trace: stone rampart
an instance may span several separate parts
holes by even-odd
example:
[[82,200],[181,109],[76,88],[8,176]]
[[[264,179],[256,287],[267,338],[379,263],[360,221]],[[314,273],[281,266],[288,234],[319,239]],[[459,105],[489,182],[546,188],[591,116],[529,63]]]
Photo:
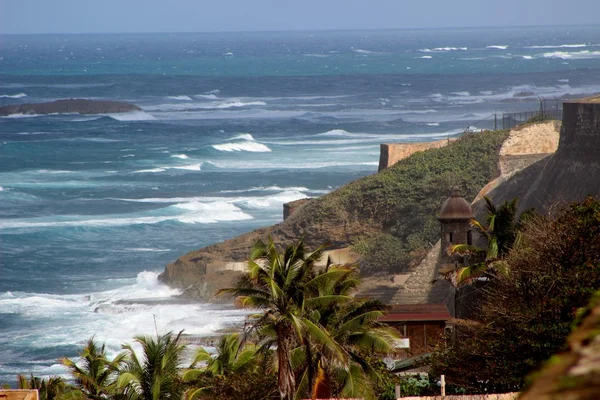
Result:
[[379,171],[388,168],[399,161],[408,157],[417,152],[435,148],[445,147],[457,138],[450,138],[431,142],[407,143],[402,143],[380,144],[380,150]]

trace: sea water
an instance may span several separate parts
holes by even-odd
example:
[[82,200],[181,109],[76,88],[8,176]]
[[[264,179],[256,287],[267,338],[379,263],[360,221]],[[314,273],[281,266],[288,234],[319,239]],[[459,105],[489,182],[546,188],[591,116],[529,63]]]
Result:
[[457,136],[466,129],[493,128],[493,113],[537,109],[538,100],[600,93],[600,29],[596,27],[317,32],[0,36],[0,106],[72,98],[123,100],[139,105],[144,111],[110,115],[17,115],[0,118],[0,382],[13,381],[18,372],[45,376],[66,373],[58,358],[73,357],[91,335],[106,343],[111,355],[134,335],[183,330],[190,335],[206,336],[244,320],[244,311],[200,303],[171,302],[179,292],[156,281],[165,265],[187,252],[281,220],[283,202],[318,196],[377,170],[380,143],[434,140]]

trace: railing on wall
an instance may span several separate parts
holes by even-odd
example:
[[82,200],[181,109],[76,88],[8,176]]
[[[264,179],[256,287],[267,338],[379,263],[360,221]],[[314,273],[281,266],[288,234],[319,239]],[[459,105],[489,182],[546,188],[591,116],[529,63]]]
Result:
[[493,130],[501,129],[506,130],[527,122],[540,122],[546,120],[562,120],[562,101],[558,100],[545,100],[541,99],[539,103],[539,109],[531,111],[516,112],[499,114],[495,113],[483,119],[468,125],[465,130],[465,132],[471,132],[481,123],[485,121],[489,125],[492,120],[493,122]]

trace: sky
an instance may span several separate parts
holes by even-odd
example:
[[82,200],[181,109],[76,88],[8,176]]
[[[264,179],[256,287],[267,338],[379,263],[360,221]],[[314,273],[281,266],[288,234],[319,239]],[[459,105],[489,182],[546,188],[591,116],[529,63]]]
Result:
[[505,26],[537,26],[599,24],[600,0],[375,0],[143,0],[0,0],[0,33],[93,33],[259,31],[368,29],[394,29]]

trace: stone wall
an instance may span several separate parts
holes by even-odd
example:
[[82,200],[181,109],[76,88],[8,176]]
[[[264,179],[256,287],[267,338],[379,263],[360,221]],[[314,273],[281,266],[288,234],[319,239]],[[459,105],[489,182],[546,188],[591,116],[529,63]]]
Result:
[[561,124],[558,120],[549,122],[522,126],[517,127],[510,131],[509,136],[501,148],[499,166],[501,174],[507,177],[521,170],[553,153],[557,150],[559,141]]
[[417,152],[435,148],[445,147],[457,138],[450,138],[437,141],[416,143],[403,143],[381,144],[380,149],[379,171],[388,168],[399,161],[408,157]]
[[583,200],[587,195],[600,196],[600,97],[563,102],[563,118],[558,149],[545,166],[535,181],[527,187],[527,192],[522,198],[520,205],[520,211],[534,206],[539,211],[549,210],[556,202],[567,202]]

